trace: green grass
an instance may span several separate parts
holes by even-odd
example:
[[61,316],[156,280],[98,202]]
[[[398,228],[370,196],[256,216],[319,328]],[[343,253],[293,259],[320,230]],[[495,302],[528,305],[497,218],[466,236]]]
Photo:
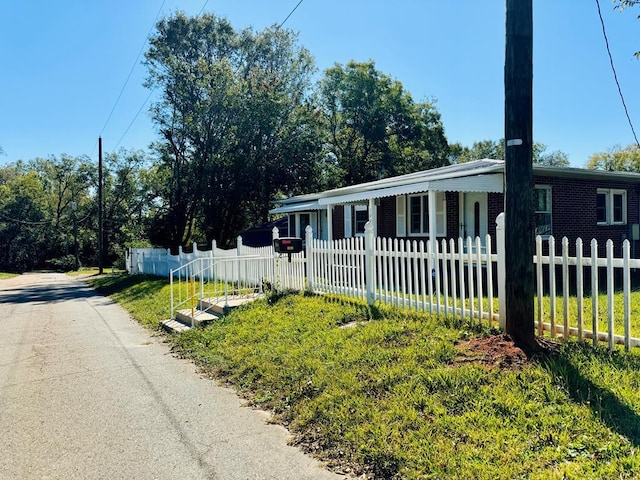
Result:
[[17,276],[17,274],[0,272],[0,280],[12,278],[16,276]]
[[[640,338],[640,291],[632,291],[630,297],[631,336]],[[622,292],[617,292],[614,296],[614,332],[620,335],[624,335],[624,325],[623,321],[624,303]],[[608,312],[608,301],[606,293],[598,295],[598,307],[599,331],[603,332],[607,332]],[[568,313],[569,325],[573,327],[578,327],[578,306],[577,297],[571,295],[568,299]],[[591,297],[583,297],[583,325],[586,330],[592,330],[592,301]],[[555,308],[556,316],[556,325],[564,325],[564,300],[562,296],[557,296]],[[543,297],[543,321],[547,323],[551,321],[551,304],[549,296]],[[537,319],[538,304],[536,300],[535,307],[536,317]]]
[[[291,428],[295,443],[336,465],[347,466],[380,479],[471,478],[484,479],[637,478],[640,473],[640,353],[609,352],[574,342],[563,343],[559,355],[543,356],[521,370],[490,369],[479,364],[457,361],[456,341],[484,333],[471,326],[386,307],[370,308],[362,303],[333,297],[287,295],[243,306],[215,324],[174,337],[176,349],[198,362],[205,370],[231,384],[255,404],[274,412],[277,420]],[[113,277],[96,280],[99,287],[135,313],[146,325],[168,316],[168,288],[166,280],[135,277]],[[159,298],[165,310],[151,315],[151,298]]]

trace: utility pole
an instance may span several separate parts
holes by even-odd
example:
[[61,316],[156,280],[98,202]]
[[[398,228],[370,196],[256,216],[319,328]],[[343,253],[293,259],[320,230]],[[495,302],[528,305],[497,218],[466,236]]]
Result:
[[505,94],[505,189],[506,319],[506,332],[524,347],[535,347],[534,314],[533,237],[532,109],[533,45],[533,27],[532,0],[506,0]]
[[76,214],[77,208],[77,203],[74,199],[70,204],[72,211],[73,220],[74,238],[74,270],[78,272],[79,266],[78,242],[77,218]]
[[99,135],[99,143],[98,180],[98,254],[99,274],[103,274],[103,168],[102,145],[102,139]]

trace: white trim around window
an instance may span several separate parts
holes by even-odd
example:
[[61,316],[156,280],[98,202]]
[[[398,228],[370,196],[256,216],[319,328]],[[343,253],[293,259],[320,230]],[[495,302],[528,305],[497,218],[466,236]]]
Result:
[[[429,221],[428,194],[420,194],[416,195],[398,196],[396,202],[397,207],[396,222],[396,231],[398,236],[419,237],[423,237],[429,235]],[[446,236],[446,215],[445,192],[435,192],[436,202],[436,236],[442,237]]]
[[596,211],[597,225],[623,225],[627,224],[627,191],[623,189],[598,189],[596,197]]

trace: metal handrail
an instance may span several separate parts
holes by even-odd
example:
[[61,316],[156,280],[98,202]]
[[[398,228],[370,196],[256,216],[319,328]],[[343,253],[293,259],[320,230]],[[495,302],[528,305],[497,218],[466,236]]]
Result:
[[[198,315],[206,312],[224,298],[225,308],[228,307],[230,293],[235,297],[250,294],[263,294],[263,282],[268,275],[267,268],[258,261],[251,269],[249,263],[260,260],[272,262],[275,257],[260,255],[244,255],[246,256],[223,257],[205,257],[195,259],[170,271],[171,318],[175,320],[175,313],[181,306],[190,305],[193,319],[196,315],[196,303],[198,307]],[[174,286],[176,279],[178,297],[176,302]],[[199,284],[199,291],[196,293],[196,280]],[[200,308],[207,300],[208,307]],[[222,275],[219,275],[221,265],[225,265],[222,269]]]

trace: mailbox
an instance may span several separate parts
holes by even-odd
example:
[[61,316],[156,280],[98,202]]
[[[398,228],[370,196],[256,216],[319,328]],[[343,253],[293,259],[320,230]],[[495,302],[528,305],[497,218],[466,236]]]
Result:
[[299,253],[303,251],[303,244],[301,238],[289,237],[285,237],[281,238],[277,238],[273,240],[274,249],[276,253],[284,253],[288,254]]

